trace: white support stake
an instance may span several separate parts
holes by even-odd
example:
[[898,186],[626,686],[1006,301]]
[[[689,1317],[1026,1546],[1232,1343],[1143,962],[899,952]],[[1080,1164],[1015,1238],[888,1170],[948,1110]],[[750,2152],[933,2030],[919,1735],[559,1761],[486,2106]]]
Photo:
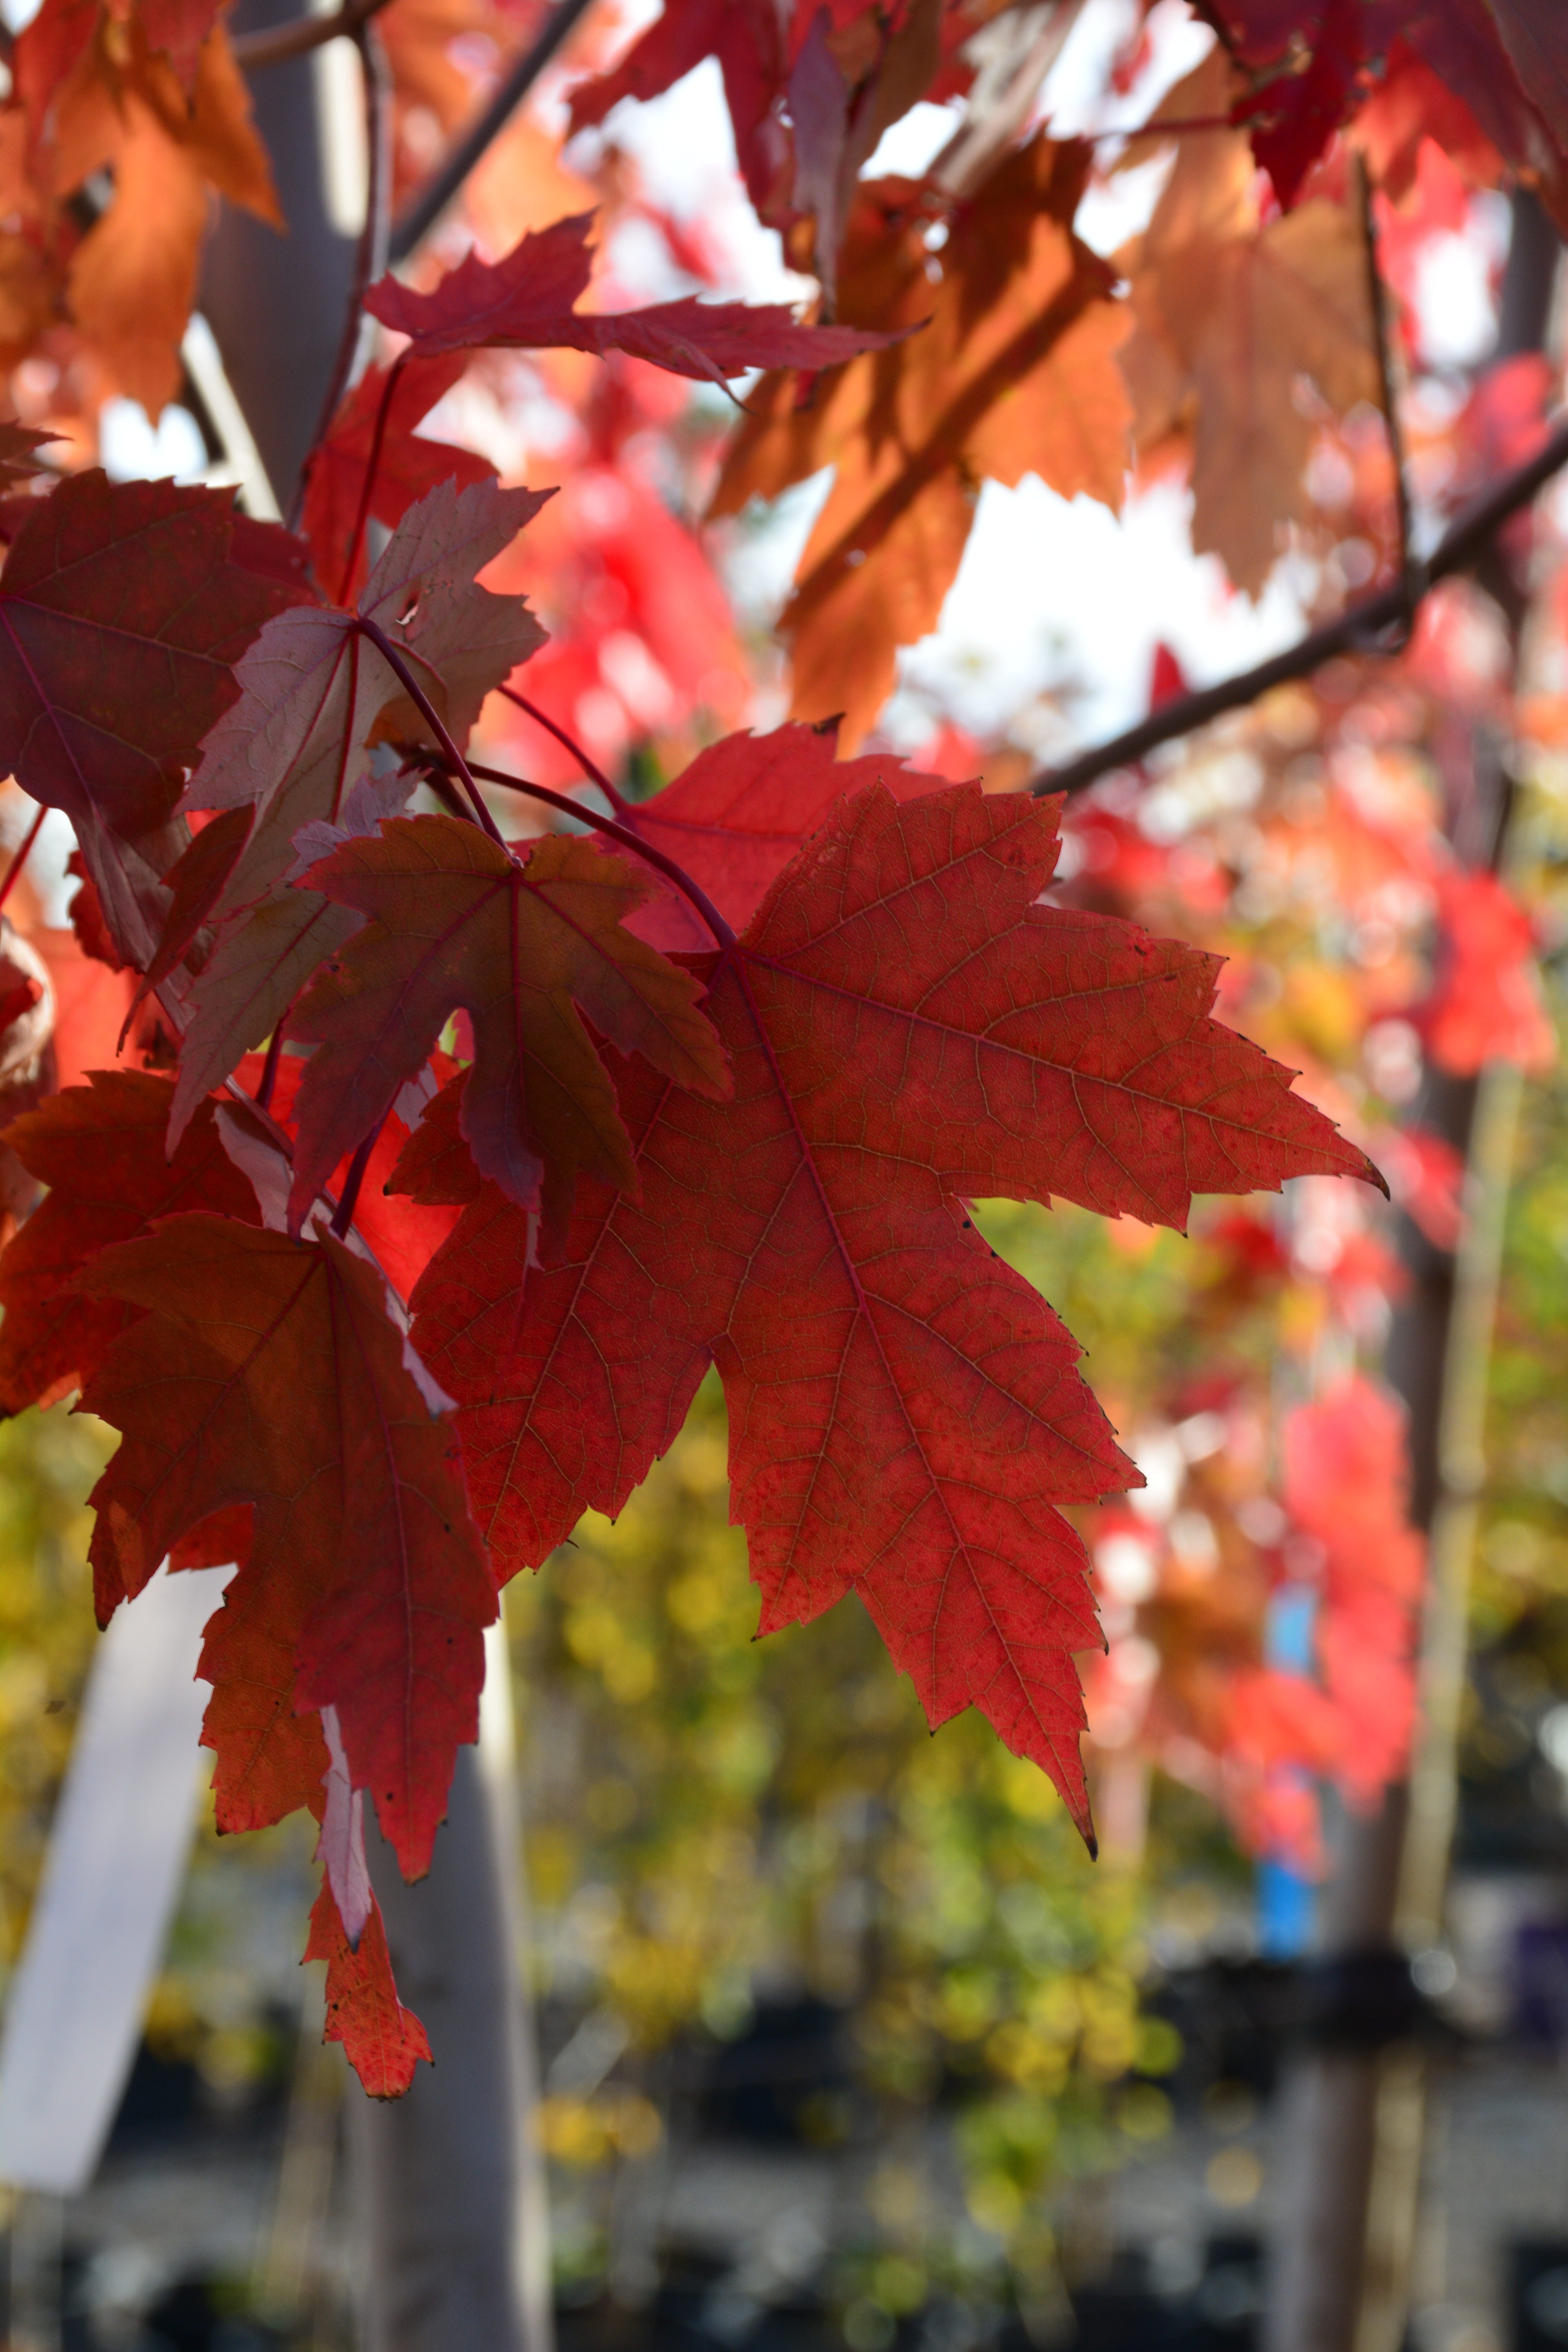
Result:
[[100,1645],[89,1680],[22,1955],[9,1984],[0,2038],[0,2181],[68,2196],[81,2191],[93,2176],[128,2074],[189,1851],[199,1789],[197,1741],[208,1689],[195,1679],[201,1635],[232,1569],[169,1573],[162,1568],[141,1596],[119,1609]]

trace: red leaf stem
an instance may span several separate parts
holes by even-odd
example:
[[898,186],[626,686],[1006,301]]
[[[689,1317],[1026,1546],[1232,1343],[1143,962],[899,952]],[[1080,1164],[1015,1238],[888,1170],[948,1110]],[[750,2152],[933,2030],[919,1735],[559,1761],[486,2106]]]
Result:
[[265,1110],[269,1109],[276,1085],[287,1017],[285,1013],[275,1024],[255,1097],[258,1107]]
[[477,778],[523,793],[574,817],[612,838],[664,874],[698,910],[721,949],[734,945],[736,933],[701,887],[675,860],[655,847],[631,829],[559,792],[487,766],[476,764],[468,773]]
[[362,614],[355,622],[357,630],[374,643],[405,688],[431,729],[458,778],[468,791],[481,826],[499,845],[506,845],[468,765],[445,724],[393,641],[375,621]]
[[338,603],[346,606],[369,517],[391,407],[408,352],[399,355],[389,367],[383,390],[366,467],[364,481],[338,593]]
[[509,685],[500,688],[501,695],[556,740],[578,762],[584,775],[604,792],[617,814],[623,814],[628,805],[625,797],[605,773],[568,732],[531,701]]

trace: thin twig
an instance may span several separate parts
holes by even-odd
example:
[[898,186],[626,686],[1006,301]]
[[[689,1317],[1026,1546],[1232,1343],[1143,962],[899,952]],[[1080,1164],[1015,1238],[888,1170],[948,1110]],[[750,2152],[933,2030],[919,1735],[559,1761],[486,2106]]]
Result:
[[288,1010],[276,1020],[255,1097],[256,1104],[264,1110],[269,1110],[276,1086],[288,1014]]
[[585,12],[592,0],[559,0],[531,47],[513,61],[472,125],[456,140],[424,186],[392,228],[389,257],[394,266],[406,259],[444,214],[486,151],[494,142]]
[[298,530],[308,486],[310,465],[326,438],[340,402],[353,382],[363,333],[363,297],[368,287],[384,273],[390,225],[391,147],[391,79],[384,44],[377,28],[367,21],[353,34],[363,68],[367,154],[366,217],[357,244],[353,270],[336,359],[290,510],[289,529]]
[[1388,631],[1406,628],[1424,594],[1439,580],[1466,572],[1481,558],[1499,529],[1529,503],[1543,485],[1568,464],[1568,421],[1560,416],[1535,457],[1506,475],[1468,509],[1448,530],[1415,581],[1400,580],[1347,607],[1337,619],[1311,631],[1285,651],[1216,685],[1177,698],[1108,741],[1031,779],[1026,789],[1037,795],[1080,792],[1109,772],[1133,764],[1160,745],[1183,737],[1228,711],[1249,705],[1274,688],[1308,676],[1335,657],[1377,652]]
[[19,877],[36,843],[47,813],[47,807],[41,804],[27,832],[11,860],[0,883],[0,908],[4,906]]
[[401,682],[430,728],[454,772],[468,793],[479,823],[498,845],[505,847],[504,840],[464,758],[439,715],[393,640],[373,619],[361,614],[353,625],[375,646]]
[[1378,373],[1380,401],[1393,467],[1400,573],[1411,595],[1412,612],[1418,598],[1412,540],[1412,518],[1406,468],[1406,457],[1393,360],[1389,293],[1381,268],[1373,187],[1364,157],[1358,152],[1353,161],[1364,256],[1369,308]]
[[473,821],[466,800],[452,777],[448,775],[427,746],[404,747],[406,764],[411,767],[417,763],[419,776],[448,813],[468,822]]
[[370,517],[373,497],[392,404],[404,366],[411,354],[411,347],[392,361],[382,390],[360,499],[338,593],[338,604],[346,606],[349,602],[357,561]]
[[577,761],[586,778],[600,787],[617,814],[624,814],[629,805],[625,797],[605,773],[567,731],[528,698],[509,686],[503,685],[500,690],[503,697],[511,702],[535,723],[553,737]]
[[231,47],[236,62],[246,71],[258,70],[303,55],[335,38],[354,36],[389,0],[343,0],[343,4],[331,16],[305,16],[281,26],[231,36]]
[[345,1236],[351,1224],[370,1158],[389,1114],[384,1114],[357,1146],[346,1172],[342,1194],[331,1219],[330,1231],[341,1240]]
[[[523,794],[562,812],[611,838],[664,874],[697,909],[722,949],[736,944],[736,934],[702,887],[675,860],[655,847],[632,829],[556,791],[488,766],[475,764],[468,772],[472,776]],[[428,765],[434,763],[427,747],[420,746],[417,756]]]

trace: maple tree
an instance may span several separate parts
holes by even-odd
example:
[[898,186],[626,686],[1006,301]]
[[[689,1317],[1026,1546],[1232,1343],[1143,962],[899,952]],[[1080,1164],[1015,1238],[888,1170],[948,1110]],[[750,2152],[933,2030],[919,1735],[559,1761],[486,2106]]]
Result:
[[[1139,1517],[1142,1472],[1077,1369],[1078,1341],[984,1236],[972,1204],[996,1195],[1184,1232],[1195,1196],[1388,1167],[1415,1215],[1453,1220],[1439,1139],[1396,1141],[1336,1079],[1310,1017],[1268,1030],[1157,845],[1113,800],[1064,806],[902,761],[875,734],[900,656],[935,625],[969,541],[982,485],[1023,479],[1120,509],[1130,481],[1182,469],[1194,495],[1192,543],[1257,593],[1286,544],[1309,541],[1319,512],[1310,460],[1348,449],[1390,621],[1409,625],[1429,576],[1380,437],[1369,459],[1357,410],[1388,402],[1373,268],[1432,190],[1514,180],[1562,216],[1568,170],[1559,37],[1526,7],[1215,5],[1215,46],[1133,127],[1125,159],[1171,163],[1144,229],[1109,258],[1079,232],[1098,144],[1037,120],[1037,60],[1017,62],[1017,116],[999,147],[960,139],[922,177],[862,176],[882,131],[921,100],[992,106],[983,37],[1013,13],[973,5],[670,7],[571,98],[577,123],[719,58],[742,170],[759,215],[821,287],[819,314],[685,295],[608,305],[605,252],[559,169],[548,217],[354,291],[378,354],[341,386],[304,469],[299,535],[237,513],[227,494],[53,467],[42,425],[5,437],[0,699],[18,791],[74,829],[81,876],[74,942],[16,940],[3,997],[4,1074],[16,1178],[0,1255],[0,1402],[10,1413],[77,1392],[121,1434],[96,1491],[92,1566],[100,1622],[168,1558],[238,1563],[206,1638],[221,1826],[317,1815],[323,1884],[308,1951],[328,1964],[329,2028],[379,2096],[429,2053],[399,2000],[364,1867],[363,1794],[410,1876],[427,1867],[458,1747],[472,1739],[496,1589],[541,1566],[589,1509],[614,1515],[678,1434],[710,1363],[730,1413],[730,1510],[746,1529],[764,1630],[811,1619],[854,1591],[933,1724],[979,1707],[1009,1749],[1041,1767],[1092,1838],[1078,1655],[1140,1544],[1173,1562],[1152,1681],[1128,1621],[1089,1677],[1103,1752],[1179,1736],[1214,1764],[1214,1781],[1255,1848],[1300,1860],[1316,1850],[1303,1769],[1368,1800],[1403,1769],[1421,1549],[1405,1526],[1401,1427],[1358,1385],[1303,1402],[1285,1433],[1280,1509],[1322,1552],[1315,1678],[1261,1654],[1258,1560],[1279,1547],[1237,1538],[1243,1601],[1183,1589],[1171,1513]],[[209,185],[272,217],[275,200],[234,53],[214,11],[132,5],[93,11],[48,0],[16,45],[1,253],[6,353],[68,337],[92,398],[111,385],[156,410],[177,388]],[[692,536],[627,457],[688,388],[763,372],[718,447],[711,512],[738,514],[826,468],[833,476],[781,620],[791,716],[768,731],[691,728],[678,774],[650,799],[605,772],[576,709],[611,676],[612,639],[640,648],[668,708],[743,709],[745,662]],[[1346,901],[1385,923],[1400,887],[1440,932],[1433,983],[1397,1004],[1435,1063],[1468,1070],[1546,1050],[1528,921],[1436,826],[1370,817],[1346,794],[1329,844]],[[420,429],[506,369],[571,395],[581,438],[559,498]],[[1501,509],[1440,564],[1473,557],[1564,454],[1542,435],[1542,385],[1519,379],[1468,418]],[[1249,1212],[1205,1233],[1213,1290],[1252,1297],[1284,1271]],[[437,98],[450,61],[417,39],[409,0],[384,16],[402,108]],[[700,650],[657,612],[663,562],[700,584]],[[1226,1528],[1263,1496],[1194,1453],[1181,1475],[1207,1477]],[[1280,872],[1307,861],[1282,789],[1267,811],[1267,854]],[[1177,684],[1149,725],[1174,735],[1209,713]],[[1375,1243],[1344,1254],[1334,1311],[1350,1315]],[[619,642],[623,741],[637,730],[636,663]]]

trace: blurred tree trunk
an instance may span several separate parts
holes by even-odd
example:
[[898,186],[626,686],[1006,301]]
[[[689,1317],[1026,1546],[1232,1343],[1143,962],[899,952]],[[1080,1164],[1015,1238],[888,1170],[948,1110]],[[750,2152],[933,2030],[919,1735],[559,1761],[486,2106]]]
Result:
[[389,1849],[366,1822],[372,1876],[384,1913],[398,1990],[426,2024],[437,2063],[419,2068],[405,2097],[380,2104],[355,2097],[352,2109],[368,2242],[364,2352],[549,2352],[550,2315],[542,2229],[520,2227],[531,2202],[538,2221],[537,2175],[529,2163],[530,2061],[515,1937],[498,1848],[506,1825],[479,1749],[462,1748],[429,1877],[405,1886]]
[[[258,130],[269,153],[289,234],[283,236],[247,212],[224,202],[205,255],[200,300],[282,511],[288,507],[316,427],[342,337],[353,274],[356,225],[342,215],[334,221],[328,155],[363,142],[358,121],[331,119],[342,113],[330,76],[358,70],[350,45],[339,41],[330,67],[325,47],[253,75],[249,86]],[[258,31],[296,17],[299,0],[239,0],[228,22],[233,32]]]
[[[1406,2319],[1424,2115],[1425,2060],[1412,2038],[1381,2039],[1382,2012],[1410,2002],[1409,1959],[1437,1938],[1453,1815],[1455,1716],[1463,1674],[1468,1554],[1480,1469],[1475,1461],[1500,1238],[1498,1159],[1512,1144],[1506,1072],[1468,1081],[1430,1072],[1411,1114],[1466,1160],[1470,1228],[1458,1262],[1401,1219],[1400,1247],[1410,1286],[1393,1319],[1384,1370],[1409,1412],[1413,1521],[1432,1541],[1423,1646],[1423,1701],[1412,1780],[1391,1787],[1376,1812],[1343,1818],[1332,1848],[1317,1940],[1326,2010],[1321,2038],[1292,2065],[1280,2103],[1278,2141],[1283,2168],[1263,2336],[1267,2352],[1398,2352]],[[1556,234],[1533,197],[1516,194],[1494,362],[1543,348],[1549,325],[1559,248]],[[1468,782],[1450,811],[1449,833],[1463,865],[1495,867],[1502,855],[1512,794],[1504,746],[1478,733]],[[1504,556],[1481,575],[1505,614],[1517,652],[1525,604]],[[1460,1286],[1478,1312],[1455,1314]],[[1457,1416],[1468,1423],[1463,1445],[1456,1447]]]
[[[367,1846],[401,1991],[426,2024],[437,2063],[420,2069],[407,2098],[381,2106],[349,2090],[367,2244],[369,2352],[549,2352],[551,2336],[544,2207],[530,2131],[535,2088],[519,1955],[518,1856],[504,1642],[490,1643],[482,1748],[460,1748],[446,1820],[427,1879],[405,1887],[367,1809]],[[350,44],[342,42],[256,74],[251,86],[258,126],[272,157],[287,236],[225,205],[205,254],[201,301],[281,510],[287,513],[341,350],[354,278],[356,232],[342,184],[342,155],[365,147],[342,68],[359,71]],[[239,0],[233,28],[257,30],[298,15],[298,0]]]

